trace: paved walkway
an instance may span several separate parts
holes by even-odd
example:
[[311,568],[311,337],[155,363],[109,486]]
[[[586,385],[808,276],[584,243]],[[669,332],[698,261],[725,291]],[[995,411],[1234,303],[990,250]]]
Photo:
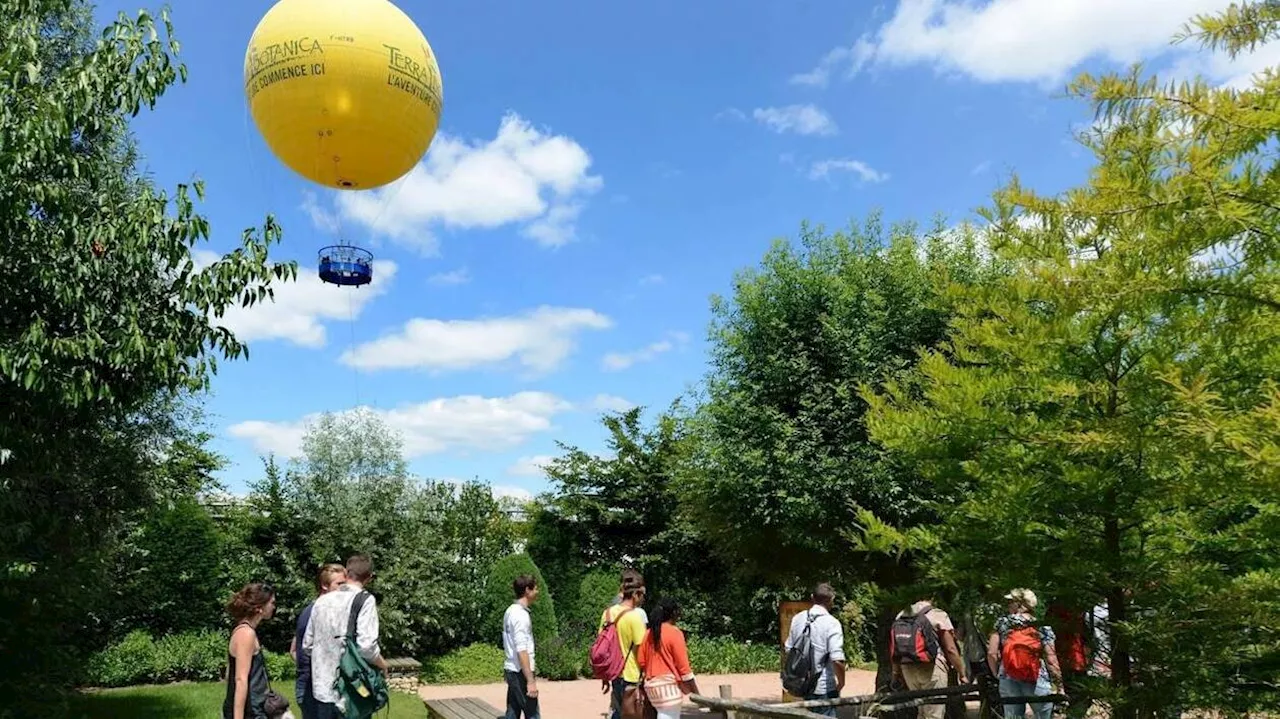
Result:
[[[600,682],[592,680],[557,682],[542,680],[538,682],[542,715],[556,719],[599,719],[607,714],[609,698],[601,694]],[[699,688],[704,694],[716,696],[720,685],[731,685],[734,698],[757,698],[780,701],[782,692],[779,677],[776,673],[725,675],[701,675],[697,677]],[[434,685],[420,687],[419,694],[424,699],[438,699],[468,697],[476,697],[502,710],[506,702],[506,685],[502,683],[481,685]],[[844,695],[873,694],[875,672],[849,669]]]

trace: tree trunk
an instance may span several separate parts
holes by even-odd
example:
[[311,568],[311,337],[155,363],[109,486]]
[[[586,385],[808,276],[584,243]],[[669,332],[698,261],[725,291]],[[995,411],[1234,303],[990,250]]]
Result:
[[[1125,588],[1114,582],[1107,595],[1108,608],[1107,631],[1110,647],[1111,684],[1120,691],[1121,700],[1112,709],[1112,719],[1137,719],[1136,707],[1129,696],[1132,685],[1132,669],[1128,646],[1128,637],[1124,632],[1116,630],[1116,624],[1127,619],[1128,601]],[[1106,549],[1113,563],[1113,570],[1118,569],[1121,562],[1121,534],[1118,518],[1107,518],[1104,526]]]

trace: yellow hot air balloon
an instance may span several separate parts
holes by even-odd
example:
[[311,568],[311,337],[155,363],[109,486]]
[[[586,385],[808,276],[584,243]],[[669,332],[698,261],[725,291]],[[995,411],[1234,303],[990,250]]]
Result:
[[442,82],[435,56],[424,35],[406,14],[387,0],[279,0],[258,23],[247,49],[244,68],[245,90],[252,117],[271,150],[284,164],[311,181],[333,188],[364,190],[386,185],[408,173],[424,154],[436,133],[442,108]]

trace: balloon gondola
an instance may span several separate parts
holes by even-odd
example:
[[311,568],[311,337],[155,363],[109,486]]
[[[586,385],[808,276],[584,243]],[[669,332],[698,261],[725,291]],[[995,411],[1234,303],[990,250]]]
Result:
[[372,253],[362,248],[351,245],[334,245],[323,248],[319,251],[318,275],[323,282],[341,286],[361,286],[371,283],[373,275]]

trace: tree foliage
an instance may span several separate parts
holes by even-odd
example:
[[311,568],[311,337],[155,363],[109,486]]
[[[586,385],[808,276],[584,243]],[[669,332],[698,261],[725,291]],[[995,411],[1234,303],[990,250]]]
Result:
[[212,319],[231,306],[265,300],[274,281],[292,277],[294,266],[269,262],[268,247],[279,240],[279,229],[269,217],[261,232],[245,231],[240,248],[209,266],[196,268],[190,249],[210,236],[210,225],[193,204],[204,193],[199,183],[162,192],[138,172],[138,156],[128,134],[128,118],[153,105],[168,87],[185,75],[167,17],[141,12],[133,19],[122,16],[99,35],[94,31],[89,4],[73,0],[0,1],[0,285],[0,456],[0,600],[8,609],[0,645],[25,649],[0,658],[0,688],[33,716],[44,711],[26,703],[58,700],[59,694],[37,688],[73,680],[83,626],[102,587],[103,554],[125,512],[150,504],[163,488],[165,449],[184,429],[164,407],[173,397],[205,386],[218,358],[243,357],[246,348]]
[[621,567],[630,566],[642,571],[651,597],[670,595],[683,602],[685,625],[712,635],[740,632],[754,623],[733,624],[747,605],[735,599],[728,566],[713,555],[703,534],[681,508],[678,473],[687,461],[689,445],[686,416],[677,404],[646,427],[640,407],[600,417],[606,434],[603,456],[561,443],[564,453],[545,468],[555,490],[533,510],[529,551],[541,564],[554,568],[548,571],[557,589],[562,619],[593,616],[589,625],[565,627],[573,632],[593,632],[602,607],[593,596],[575,596],[590,572],[611,575],[615,592]]
[[513,588],[514,581],[521,575],[533,576],[541,593],[530,609],[536,648],[540,646],[546,647],[558,633],[559,625],[553,592],[537,566],[527,553],[519,553],[506,556],[494,563],[490,570],[487,583],[483,633],[490,643],[502,644],[502,619],[505,612],[515,599]]
[[372,555],[376,579],[369,589],[378,597],[383,646],[388,653],[424,656],[482,639],[480,621],[488,607],[484,588],[493,562],[511,552],[515,529],[486,486],[472,483],[459,486],[412,477],[403,456],[401,439],[370,411],[323,415],[306,429],[301,454],[283,471],[270,459],[264,479],[255,485],[246,503],[232,512],[228,530],[232,547],[242,547],[232,568],[232,585],[268,578],[279,591],[277,619],[259,630],[268,646],[286,648],[298,613],[314,595],[314,575],[322,563],[341,562],[358,551]]
[[[743,271],[735,280],[733,298],[714,298],[710,373],[705,382],[706,398],[695,414],[693,450],[681,487],[689,512],[723,556],[736,558],[744,571],[784,582],[857,573],[841,533],[855,522],[858,506],[903,523],[923,520],[919,479],[868,438],[858,386],[865,382],[876,384],[912,373],[919,350],[936,345],[946,334],[949,307],[941,291],[947,281],[974,283],[987,271],[969,229],[948,230],[940,224],[922,238],[913,225],[896,226],[886,234],[875,216],[862,227],[830,235],[804,225],[798,247],[779,240],[755,270]],[[898,565],[882,563],[881,573],[899,573]]]
[[[925,354],[919,382],[864,388],[873,436],[908,458],[932,484],[941,522],[894,540],[928,557],[929,575],[941,584],[986,588],[990,598],[1012,586],[1030,585],[1077,609],[1106,604],[1112,624],[1112,674],[1103,692],[1120,716],[1175,706],[1243,709],[1276,705],[1280,658],[1280,493],[1280,230],[1274,145],[1280,124],[1280,77],[1268,70],[1244,91],[1209,87],[1203,80],[1166,86],[1136,70],[1126,75],[1080,78],[1072,88],[1099,109],[1098,128],[1082,138],[1099,160],[1086,185],[1056,197],[1038,196],[1015,181],[998,193],[988,215],[992,250],[1016,269],[994,283],[974,286],[952,283],[955,311],[950,341]],[[1206,42],[1238,50],[1278,33],[1272,3],[1245,3],[1218,17],[1199,21]]]

